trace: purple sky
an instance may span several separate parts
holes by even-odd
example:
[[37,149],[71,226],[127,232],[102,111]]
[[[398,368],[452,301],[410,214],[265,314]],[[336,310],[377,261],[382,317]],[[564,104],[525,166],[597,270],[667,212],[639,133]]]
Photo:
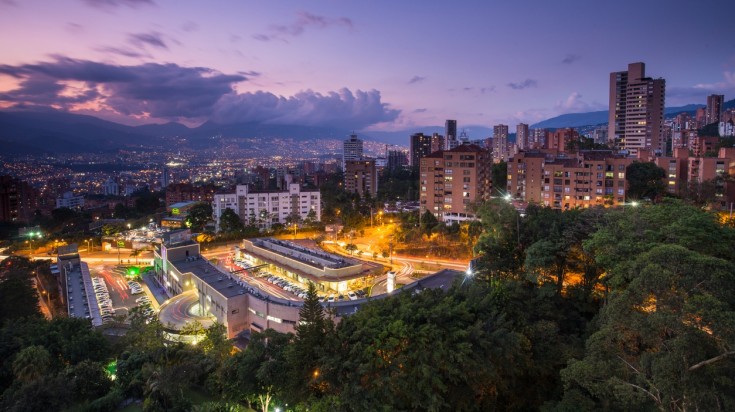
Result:
[[192,125],[211,119],[219,122],[252,121],[333,126],[359,130],[396,130],[428,125],[442,125],[447,118],[457,119],[460,126],[532,123],[563,113],[607,109],[609,72],[625,69],[630,62],[645,61],[648,75],[667,79],[667,106],[704,102],[705,96],[715,92],[735,98],[735,34],[731,1],[638,0],[634,1],[336,1],[305,1],[57,0],[0,0],[0,108],[15,104],[50,106],[91,114],[131,124],[176,120]]

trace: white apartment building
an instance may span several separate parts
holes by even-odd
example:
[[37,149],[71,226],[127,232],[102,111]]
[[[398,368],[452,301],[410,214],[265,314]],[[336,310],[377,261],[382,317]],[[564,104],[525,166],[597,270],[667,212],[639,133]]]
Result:
[[236,193],[222,194],[216,194],[213,204],[213,212],[218,232],[220,218],[224,210],[228,208],[234,210],[246,225],[253,223],[261,228],[269,228],[272,224],[279,223],[286,224],[288,217],[297,214],[303,222],[308,216],[310,211],[314,210],[314,220],[319,222],[321,214],[320,190],[302,190],[299,183],[288,183],[288,191],[263,191],[251,192],[248,185],[236,185]]

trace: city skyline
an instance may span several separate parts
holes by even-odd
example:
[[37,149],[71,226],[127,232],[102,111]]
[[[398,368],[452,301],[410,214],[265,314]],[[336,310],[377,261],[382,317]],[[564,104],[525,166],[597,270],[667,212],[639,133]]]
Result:
[[[209,120],[219,122],[257,122],[339,127],[357,130],[396,130],[443,125],[446,119],[457,119],[459,126],[483,125],[533,123],[564,113],[608,110],[608,73],[623,70],[630,62],[645,61],[652,77],[667,79],[667,107],[704,102],[709,94],[735,95],[735,47],[731,40],[734,30],[726,21],[726,13],[685,13],[694,4],[681,2],[653,2],[635,5],[642,25],[626,24],[622,31],[619,22],[630,9],[618,3],[600,5],[574,1],[559,5],[498,4],[429,2],[419,8],[409,4],[342,4],[327,2],[265,4],[242,1],[221,1],[209,7],[158,0],[83,0],[52,3],[4,0],[0,4],[0,49],[4,50],[0,73],[0,105],[51,106],[129,124],[176,121],[195,126]],[[700,7],[710,10],[727,7],[725,1],[714,1]]]

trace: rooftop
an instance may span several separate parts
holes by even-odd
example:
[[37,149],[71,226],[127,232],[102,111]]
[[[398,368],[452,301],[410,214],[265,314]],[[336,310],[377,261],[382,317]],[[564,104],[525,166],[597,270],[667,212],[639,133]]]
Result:
[[221,294],[226,298],[237,296],[245,293],[244,287],[231,278],[230,275],[221,271],[207,260],[199,256],[193,256],[174,262],[172,262],[180,273],[191,273],[212,288]]
[[269,238],[252,239],[254,245],[289,257],[298,261],[320,269],[328,268],[335,269],[359,265],[360,263],[351,259],[338,255],[315,249],[304,247],[291,242]]

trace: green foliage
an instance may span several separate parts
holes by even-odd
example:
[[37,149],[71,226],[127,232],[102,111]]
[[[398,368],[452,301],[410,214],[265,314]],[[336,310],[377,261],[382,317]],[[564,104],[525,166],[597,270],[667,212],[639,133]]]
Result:
[[220,222],[219,229],[221,233],[228,234],[240,233],[244,228],[243,223],[240,218],[235,211],[227,207],[222,213],[220,217]]
[[491,173],[492,183],[492,189],[493,196],[501,196],[507,192],[507,163],[503,161],[493,164]]
[[720,137],[719,134],[719,123],[715,122],[715,123],[708,124],[701,128],[697,130],[697,136],[708,137]]
[[626,178],[628,186],[627,191],[627,198],[632,200],[649,199],[655,202],[666,190],[666,181],[665,183],[666,174],[665,170],[657,166],[651,162],[636,162],[630,164],[626,169]]
[[188,213],[187,220],[190,223],[192,231],[198,232],[202,231],[205,225],[211,220],[212,220],[213,212],[211,204],[207,202],[199,202],[190,208]]

